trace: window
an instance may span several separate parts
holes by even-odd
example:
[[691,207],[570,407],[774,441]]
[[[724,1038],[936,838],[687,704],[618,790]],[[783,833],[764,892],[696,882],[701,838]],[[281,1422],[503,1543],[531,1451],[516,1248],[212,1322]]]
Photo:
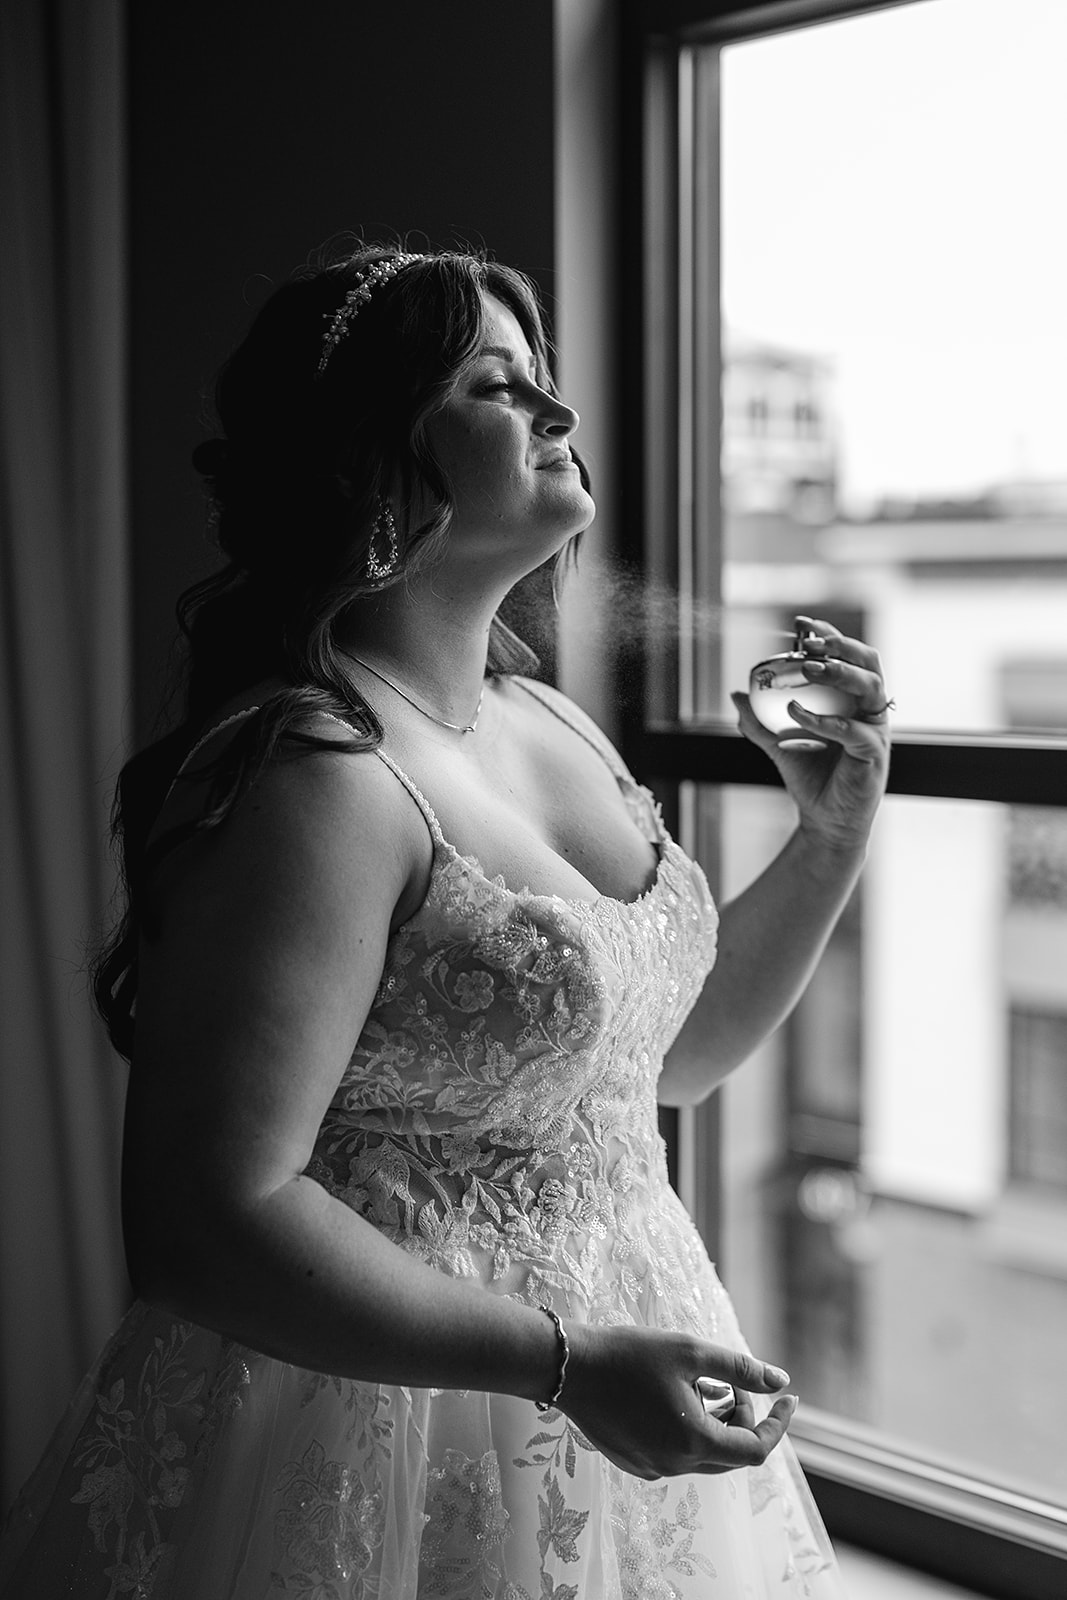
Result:
[[1017,1006],[1011,1010],[1011,1159],[1010,1172],[1013,1180],[1067,1191],[1067,1011],[1043,1011]]
[[799,437],[812,436],[818,437],[819,431],[819,412],[814,403],[808,399],[802,399],[795,402],[793,412],[796,432]]
[[[825,616],[880,645],[901,707],[890,792],[866,873],[796,1014],[721,1093],[675,1128],[679,1183],[720,1260],[752,1343],[789,1364],[806,1400],[793,1432],[834,1532],[988,1593],[1020,1600],[1067,1591],[1067,1384],[1047,1380],[1067,1342],[1067,978],[1067,451],[1058,392],[1067,355],[1067,249],[1052,206],[1067,117],[1053,67],[1067,49],[1067,14],[1056,0],[920,0],[890,6],[808,0],[746,7],[666,0],[632,8],[629,154],[644,250],[628,292],[645,329],[642,415],[632,418],[626,501],[635,512],[628,553],[680,601],[674,638],[653,638],[644,681],[632,694],[627,755],[663,792],[722,895],[746,883],[792,824],[768,763],[735,735],[727,696],[757,659],[782,648],[795,609]],[[1013,1383],[993,1394],[988,1377],[1008,1360]]]

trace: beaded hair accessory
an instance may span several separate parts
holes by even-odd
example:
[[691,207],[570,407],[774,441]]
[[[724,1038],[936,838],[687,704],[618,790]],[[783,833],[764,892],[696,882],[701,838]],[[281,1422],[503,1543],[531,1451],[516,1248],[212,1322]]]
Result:
[[350,323],[370,300],[375,289],[391,280],[407,265],[426,258],[420,254],[403,253],[375,262],[358,273],[341,306],[333,313],[324,313],[324,319],[330,323],[323,340],[322,351],[317,374],[322,374],[334,349],[347,334]]

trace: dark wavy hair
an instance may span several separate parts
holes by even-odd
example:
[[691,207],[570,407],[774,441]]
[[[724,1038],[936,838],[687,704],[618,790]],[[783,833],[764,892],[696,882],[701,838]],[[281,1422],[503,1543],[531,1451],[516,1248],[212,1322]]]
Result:
[[[117,1052],[130,1058],[137,985],[137,940],[150,927],[146,891],[154,865],[175,843],[224,822],[284,740],[287,754],[304,754],[339,743],[308,732],[308,717],[326,711],[350,725],[352,751],[372,750],[384,737],[380,721],[352,684],[336,641],[336,626],[353,599],[382,587],[367,575],[370,538],[378,496],[399,486],[399,561],[390,582],[397,583],[442,552],[454,510],[448,483],[427,442],[427,423],[456,391],[484,340],[484,294],[493,294],[515,315],[536,360],[539,382],[554,394],[549,348],[536,289],[522,273],[477,254],[446,251],[425,254],[375,289],[319,371],[326,329],[362,270],[400,255],[400,246],[364,245],[327,251],[272,295],[218,375],[214,398],[223,436],[200,444],[192,459],[209,487],[213,535],[226,564],[180,596],[176,612],[184,644],[183,711],[178,726],[127,761],[120,774],[111,818],[124,902],[121,919],[92,962],[93,992]],[[201,817],[148,842],[171,785],[218,708],[267,677],[286,684],[248,718],[212,766],[208,802]],[[537,657],[497,618],[491,629],[488,668],[492,674],[537,670]],[[557,560],[561,572],[577,545],[573,539]],[[404,511],[414,503],[425,509],[417,523]]]

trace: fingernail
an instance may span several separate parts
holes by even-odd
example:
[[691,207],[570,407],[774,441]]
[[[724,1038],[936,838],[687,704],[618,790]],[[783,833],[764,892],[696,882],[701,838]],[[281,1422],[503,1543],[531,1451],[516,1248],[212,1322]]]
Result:
[[815,660],[807,660],[803,663],[802,670],[809,676],[813,675],[817,676],[824,675],[828,670],[826,662]]
[[773,1365],[765,1364],[765,1374],[768,1380],[777,1386],[782,1387],[789,1383],[790,1379],[788,1372]]
[[787,704],[787,709],[790,714],[811,715],[815,715],[807,711],[805,707],[798,701],[794,699]]

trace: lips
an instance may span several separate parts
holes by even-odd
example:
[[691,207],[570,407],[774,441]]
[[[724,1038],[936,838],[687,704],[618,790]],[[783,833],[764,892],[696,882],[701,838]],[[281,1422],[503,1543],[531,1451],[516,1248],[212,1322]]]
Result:
[[577,467],[569,453],[560,451],[538,464],[538,470],[561,470]]

